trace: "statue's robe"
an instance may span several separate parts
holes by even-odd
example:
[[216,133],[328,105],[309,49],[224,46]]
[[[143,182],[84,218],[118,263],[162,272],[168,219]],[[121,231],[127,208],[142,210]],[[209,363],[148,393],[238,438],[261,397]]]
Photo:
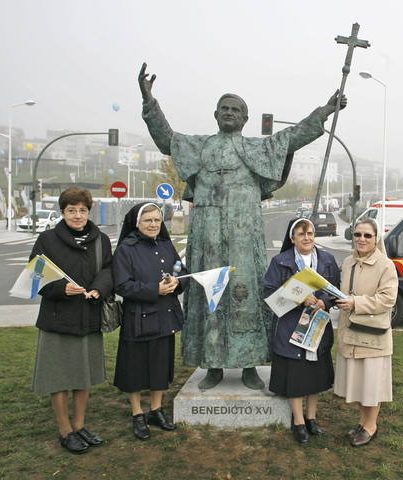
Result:
[[267,138],[247,138],[238,133],[229,134],[220,132],[211,136],[193,136],[172,132],[157,102],[153,101],[143,107],[143,117],[155,142],[162,152],[171,155],[179,175],[188,185],[188,196],[193,203],[191,211],[186,257],[187,271],[196,272],[228,265],[234,266],[237,270],[230,274],[230,281],[214,313],[210,313],[203,288],[195,281],[191,281],[184,297],[185,323],[182,337],[182,353],[184,363],[189,366],[199,366],[203,368],[246,368],[266,363],[270,358],[271,314],[262,299],[262,281],[267,265],[261,205],[261,200],[271,197],[271,192],[281,187],[286,181],[292,162],[293,152],[324,134],[323,124],[327,117],[326,108],[320,107],[294,127],[289,127]]

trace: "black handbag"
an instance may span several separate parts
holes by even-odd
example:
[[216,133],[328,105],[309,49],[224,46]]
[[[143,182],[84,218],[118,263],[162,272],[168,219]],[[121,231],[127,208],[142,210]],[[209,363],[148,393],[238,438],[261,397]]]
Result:
[[[109,333],[121,326],[122,322],[123,312],[122,303],[115,298],[115,294],[112,294],[101,302],[101,307],[100,311],[101,317],[101,332],[105,333]],[[102,249],[101,238],[99,234],[95,242],[96,261],[97,267],[97,272],[101,271],[102,265]]]
[[[385,333],[391,326],[391,311],[389,310],[383,313],[375,314],[358,314],[351,312],[349,316],[349,321],[351,323],[347,326],[352,330],[369,334],[376,335],[381,335]],[[351,270],[349,290],[349,293],[352,294],[353,281],[356,264],[354,264]]]

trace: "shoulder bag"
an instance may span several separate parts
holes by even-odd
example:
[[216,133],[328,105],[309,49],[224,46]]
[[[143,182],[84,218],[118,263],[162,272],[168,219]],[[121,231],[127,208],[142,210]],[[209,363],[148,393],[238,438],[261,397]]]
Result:
[[[122,305],[120,301],[116,300],[114,293],[101,302],[101,332],[106,333],[112,332],[116,329],[121,326],[122,322],[123,312]],[[100,235],[96,238],[95,245],[96,257],[97,273],[101,270],[102,266],[102,250],[101,237]]]
[[[362,332],[374,335],[382,335],[390,328],[391,324],[391,311],[389,310],[383,313],[375,314],[357,314],[351,311],[349,318],[350,324],[348,325],[351,330]],[[349,293],[352,294],[353,286],[353,281],[356,264],[352,266],[350,278]]]

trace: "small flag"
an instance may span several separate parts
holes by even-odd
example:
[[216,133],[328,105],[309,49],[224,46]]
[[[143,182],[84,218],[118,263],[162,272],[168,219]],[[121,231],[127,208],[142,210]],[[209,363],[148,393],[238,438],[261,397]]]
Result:
[[28,299],[33,299],[43,287],[49,283],[65,278],[70,281],[72,280],[58,267],[49,259],[44,255],[38,255],[28,263],[18,278],[9,292],[11,296]]
[[227,266],[209,270],[185,275],[176,278],[192,277],[204,288],[208,303],[210,312],[213,313],[217,307],[227,285],[229,280],[229,272],[234,271],[236,267]]

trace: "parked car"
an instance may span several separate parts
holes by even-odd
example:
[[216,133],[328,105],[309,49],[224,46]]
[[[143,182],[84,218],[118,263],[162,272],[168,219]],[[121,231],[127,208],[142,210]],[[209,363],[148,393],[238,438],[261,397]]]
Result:
[[315,227],[315,233],[317,236],[322,235],[333,236],[337,235],[337,223],[334,214],[330,212],[317,212],[316,216],[311,214],[308,218],[311,220]]
[[396,226],[385,235],[384,240],[387,255],[395,264],[398,276],[399,283],[399,287],[397,300],[392,312],[392,327],[395,327],[403,325],[403,219]]
[[[392,201],[385,201],[385,233],[392,229],[403,217],[403,200],[396,200]],[[381,225],[382,219],[383,202],[379,201],[374,203],[362,213],[357,217],[356,221],[363,218],[371,218],[377,221],[378,225]],[[345,229],[344,236],[346,240],[352,240],[352,234],[353,228],[352,223]]]
[[[36,230],[38,233],[55,227],[56,224],[60,221],[62,217],[54,210],[37,210],[36,215]],[[32,215],[26,215],[17,221],[17,232],[32,232]]]

